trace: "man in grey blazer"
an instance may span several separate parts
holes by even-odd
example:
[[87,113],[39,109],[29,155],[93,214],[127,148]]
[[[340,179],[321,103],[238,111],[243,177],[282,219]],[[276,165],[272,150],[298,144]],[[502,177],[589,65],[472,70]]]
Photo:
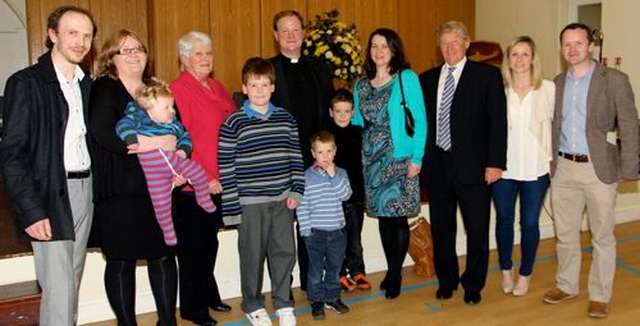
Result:
[[608,315],[616,264],[616,240],[614,234],[615,221],[614,208],[618,183],[627,180],[638,179],[638,126],[634,95],[627,76],[617,70],[606,68],[591,59],[594,43],[590,28],[583,24],[573,23],[566,26],[560,34],[561,52],[568,65],[568,71],[556,76],[556,101],[552,132],[553,148],[557,154],[551,165],[551,196],[557,240],[558,266],[556,276],[556,287],[544,294],[543,301],[550,304],[559,303],[578,296],[581,258],[580,232],[585,205],[592,237],[593,257],[588,279],[589,304],[588,316],[602,319]]

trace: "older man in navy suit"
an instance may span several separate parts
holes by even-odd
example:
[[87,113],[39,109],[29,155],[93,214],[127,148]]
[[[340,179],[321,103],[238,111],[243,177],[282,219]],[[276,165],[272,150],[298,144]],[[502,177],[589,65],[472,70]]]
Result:
[[[430,199],[429,207],[434,247],[434,262],[439,284],[436,297],[442,300],[451,298],[460,283],[465,290],[464,302],[471,305],[481,302],[481,293],[486,281],[489,252],[490,185],[501,178],[502,171],[506,166],[507,129],[506,116],[506,100],[500,71],[495,67],[471,61],[466,58],[466,51],[471,43],[467,28],[461,22],[451,21],[439,26],[437,37],[445,63],[420,75],[428,118],[429,132],[423,167],[422,180],[428,187]],[[467,237],[466,271],[460,276],[456,250],[457,222],[456,213],[459,204]]]

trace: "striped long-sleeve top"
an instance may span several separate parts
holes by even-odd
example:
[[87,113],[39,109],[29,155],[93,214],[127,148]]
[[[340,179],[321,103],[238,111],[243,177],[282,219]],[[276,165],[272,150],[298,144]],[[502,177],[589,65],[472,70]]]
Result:
[[177,140],[176,150],[182,150],[189,156],[193,147],[189,133],[185,129],[181,122],[176,119],[170,123],[158,123],[153,121],[143,109],[138,106],[135,102],[131,101],[127,105],[125,112],[125,116],[118,121],[116,125],[116,132],[121,139],[129,145],[138,143],[137,134],[148,136],[175,135]]
[[307,237],[311,232],[312,228],[329,231],[340,229],[345,226],[345,220],[342,203],[351,197],[352,192],[346,170],[336,167],[336,172],[333,177],[329,176],[325,170],[315,164],[305,171],[305,191],[300,205],[297,210],[298,221],[300,228],[300,234]]
[[283,200],[290,197],[300,202],[304,191],[304,172],[297,125],[295,120],[291,114],[280,108],[275,108],[272,104],[266,114],[261,114],[250,108],[245,106],[232,113],[221,127],[218,154],[220,173],[220,181],[223,187],[222,198],[222,208],[223,220],[226,225],[238,225],[241,221],[241,205],[265,203]]

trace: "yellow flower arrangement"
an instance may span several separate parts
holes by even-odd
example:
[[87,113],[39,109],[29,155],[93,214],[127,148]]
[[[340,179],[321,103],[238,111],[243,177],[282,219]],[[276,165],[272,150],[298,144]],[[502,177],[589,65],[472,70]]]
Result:
[[362,74],[363,61],[361,57],[361,52],[362,48],[359,41],[355,24],[349,25],[337,19],[339,12],[335,9],[316,16],[314,22],[308,22],[306,29],[306,34],[304,42],[304,54],[317,57],[325,61],[330,67],[334,77],[341,79],[352,85]]

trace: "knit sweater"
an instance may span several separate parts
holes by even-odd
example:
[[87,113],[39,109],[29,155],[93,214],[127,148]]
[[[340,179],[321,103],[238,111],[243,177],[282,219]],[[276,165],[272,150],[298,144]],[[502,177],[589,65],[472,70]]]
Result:
[[220,171],[220,180],[224,190],[222,194],[222,212],[225,225],[236,225],[241,223],[241,205],[257,204],[278,201],[290,197],[300,202],[304,191],[304,173],[297,126],[295,120],[291,114],[280,108],[271,107],[267,113],[261,114],[245,106],[232,113],[226,120],[221,129],[218,155]]
[[170,123],[159,123],[155,122],[149,117],[147,113],[134,102],[129,102],[125,111],[126,115],[117,122],[116,127],[116,132],[121,139],[129,145],[138,143],[137,133],[146,136],[176,135],[177,141],[176,150],[182,150],[189,156],[192,150],[192,145],[189,133],[186,132],[182,124],[177,119]]
[[297,210],[298,221],[300,228],[300,234],[303,236],[309,236],[312,228],[329,231],[340,229],[345,226],[345,219],[342,204],[345,201],[351,196],[352,192],[347,174],[345,170],[337,167],[333,177],[318,165],[313,165],[305,171],[305,191],[300,205]]

